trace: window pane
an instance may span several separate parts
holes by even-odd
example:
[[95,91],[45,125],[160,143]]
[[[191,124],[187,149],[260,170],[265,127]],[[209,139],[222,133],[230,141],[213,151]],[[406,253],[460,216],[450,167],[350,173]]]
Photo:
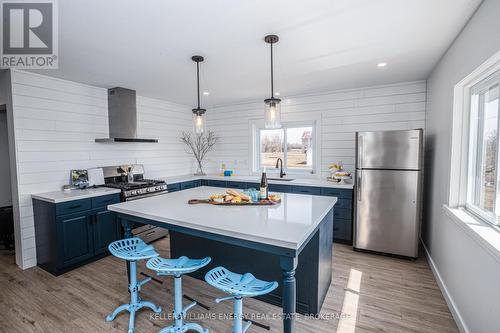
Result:
[[274,130],[260,130],[260,153],[261,151],[260,160],[260,166],[262,167],[275,168],[277,159],[280,158],[284,159],[284,154],[283,150],[284,144],[284,134],[283,129],[278,129]]
[[498,199],[497,190],[497,176],[498,172],[497,168],[498,162],[498,124],[499,118],[498,92],[499,88],[498,85],[478,95],[475,99],[479,104],[477,110],[477,122],[478,126],[477,130],[476,163],[475,169],[476,171],[473,198],[473,204],[486,213],[492,215],[494,222],[499,214],[500,204],[495,203]]
[[286,129],[287,133],[287,168],[292,169],[312,169],[313,159],[313,151],[312,147],[313,133],[313,129],[310,125],[309,127],[302,127],[288,128]]

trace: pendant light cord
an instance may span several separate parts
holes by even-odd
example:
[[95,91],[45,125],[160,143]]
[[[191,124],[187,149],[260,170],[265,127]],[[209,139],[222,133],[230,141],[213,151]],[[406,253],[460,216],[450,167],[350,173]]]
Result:
[[275,97],[274,96],[274,91],[273,74],[273,43],[270,43],[271,51],[271,98]]
[[200,109],[200,91],[199,74],[199,62],[197,62],[197,93],[198,105],[198,109]]

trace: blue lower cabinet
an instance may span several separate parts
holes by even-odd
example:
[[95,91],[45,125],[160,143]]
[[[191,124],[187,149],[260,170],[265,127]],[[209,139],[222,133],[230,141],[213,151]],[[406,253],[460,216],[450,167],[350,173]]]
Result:
[[180,185],[180,190],[184,190],[194,188],[199,186],[198,184],[197,186],[197,181],[189,181],[185,182],[182,182]]
[[333,236],[335,240],[340,241],[346,243],[351,243],[352,241],[352,220],[344,219],[335,219],[334,217],[334,221]]
[[227,183],[226,181],[218,180],[208,180],[207,182],[207,186],[217,187],[221,187],[225,188],[227,187]]
[[247,189],[247,184],[245,182],[241,182],[229,181],[227,182],[227,186],[228,188],[243,189],[243,190]]
[[316,195],[320,195],[321,193],[321,188],[319,187],[301,186],[293,186],[292,188],[292,192],[294,193],[303,194]]
[[58,266],[61,268],[69,266],[88,259],[94,255],[93,246],[93,237],[92,224],[93,216],[90,214],[84,214],[80,215],[72,215],[58,218],[56,222],[58,235],[60,256]]
[[92,202],[91,199],[84,199],[80,200],[69,201],[61,203],[60,203],[55,206],[56,208],[56,215],[64,215],[76,213],[85,211],[90,210],[92,206]]
[[353,194],[353,190],[351,189],[347,189],[329,188],[321,188],[321,195],[326,196],[332,196],[340,198],[352,200]]
[[93,243],[94,252],[96,255],[108,253],[108,245],[114,241],[120,239],[120,233],[121,229],[117,219],[115,213],[107,210],[102,210],[97,212],[93,217]]
[[246,188],[249,189],[253,189],[251,188],[259,190],[260,188],[260,183],[246,183]]
[[288,185],[276,184],[269,184],[269,190],[273,192],[290,193],[292,193],[292,186]]
[[167,188],[169,192],[173,192],[180,191],[181,189],[181,184],[179,183],[175,183],[173,184],[167,184]]
[[[47,271],[55,275],[59,275],[89,262],[102,258],[108,254],[108,245],[121,237],[121,229],[115,213],[107,210],[106,206],[120,201],[119,194],[95,198],[71,201],[56,204],[40,200],[34,199],[33,204],[36,243],[37,265]],[[85,206],[87,210],[80,210]]]

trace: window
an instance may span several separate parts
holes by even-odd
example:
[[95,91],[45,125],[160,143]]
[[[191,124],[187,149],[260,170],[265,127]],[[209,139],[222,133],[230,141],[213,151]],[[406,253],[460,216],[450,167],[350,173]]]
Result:
[[500,160],[498,152],[499,147],[500,113],[499,95],[500,91],[500,73],[496,73],[473,86],[470,90],[470,122],[468,179],[466,208],[486,221],[495,225],[500,225]]
[[255,166],[254,171],[260,171],[263,167],[275,169],[278,157],[283,160],[283,168],[288,172],[308,172],[313,173],[314,169],[314,154],[313,150],[314,132],[314,124],[283,124],[283,128],[279,129],[271,129],[257,128],[256,139],[257,139],[256,146]]

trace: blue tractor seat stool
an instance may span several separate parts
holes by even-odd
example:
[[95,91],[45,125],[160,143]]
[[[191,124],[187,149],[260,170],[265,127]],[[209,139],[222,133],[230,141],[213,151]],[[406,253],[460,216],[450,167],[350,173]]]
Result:
[[191,273],[209,264],[212,258],[208,257],[203,259],[193,259],[183,256],[177,259],[173,259],[155,258],[148,260],[146,267],[156,272],[159,276],[165,275],[174,277],[174,309],[173,313],[175,320],[174,324],[164,328],[158,333],[172,333],[185,332],[191,330],[201,333],[208,333],[208,330],[195,323],[184,323],[184,319],[186,318],[187,311],[194,307],[197,303],[193,302],[185,307],[183,307],[182,300],[183,296],[182,289],[182,275],[185,274]]
[[150,308],[152,310],[156,313],[160,313],[162,308],[150,302],[141,300],[139,296],[139,292],[144,284],[150,282],[151,278],[149,277],[141,281],[137,281],[137,261],[158,257],[159,255],[151,245],[147,245],[144,241],[139,238],[128,238],[113,242],[107,247],[113,256],[123,259],[129,262],[129,281],[130,303],[121,305],[114,310],[113,313],[106,317],[106,321],[113,321],[119,313],[126,310],[130,313],[128,333],[134,333],[135,317],[137,311],[144,307]]
[[252,274],[248,273],[242,275],[231,272],[223,267],[216,267],[207,273],[205,277],[206,282],[212,286],[232,295],[233,296],[216,299],[217,304],[225,300],[234,299],[234,316],[233,333],[243,333],[247,331],[251,324],[250,320],[246,322],[243,328],[243,308],[242,299],[246,297],[253,297],[263,295],[269,293],[277,288],[278,284],[276,281],[272,282],[268,282],[256,279]]

